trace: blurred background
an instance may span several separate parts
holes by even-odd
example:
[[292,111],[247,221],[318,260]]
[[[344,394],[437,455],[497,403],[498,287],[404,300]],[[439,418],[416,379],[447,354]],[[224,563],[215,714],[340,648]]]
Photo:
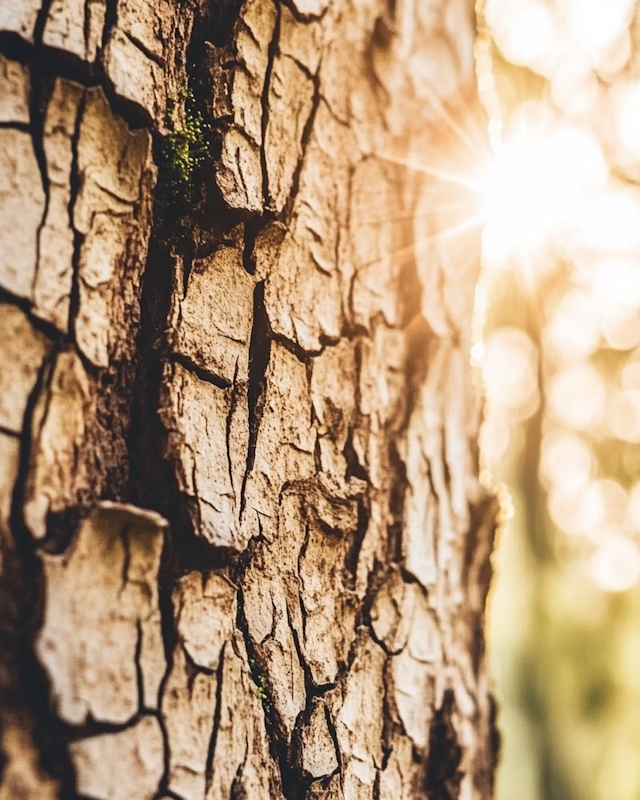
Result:
[[640,13],[636,0],[488,0],[481,6],[477,61],[495,157],[482,179],[485,199],[484,267],[478,305],[484,332],[471,353],[482,373],[489,402],[483,434],[483,455],[493,482],[507,484],[514,513],[500,533],[489,617],[490,656],[500,711],[503,746],[496,800],[638,800],[640,793]]

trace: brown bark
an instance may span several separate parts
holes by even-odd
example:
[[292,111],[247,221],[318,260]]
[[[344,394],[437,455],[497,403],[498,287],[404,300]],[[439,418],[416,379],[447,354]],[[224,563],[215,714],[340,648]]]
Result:
[[0,7],[0,294],[3,334],[0,338],[0,724],[0,798],[330,800],[489,800],[496,739],[484,661],[482,622],[496,507],[478,480],[476,448],[479,406],[472,384],[468,355],[478,237],[437,238],[460,214],[426,175],[394,164],[426,153],[436,163],[451,154],[457,120],[476,107],[471,6],[467,0],[410,4],[313,0],[201,0],[6,0]]

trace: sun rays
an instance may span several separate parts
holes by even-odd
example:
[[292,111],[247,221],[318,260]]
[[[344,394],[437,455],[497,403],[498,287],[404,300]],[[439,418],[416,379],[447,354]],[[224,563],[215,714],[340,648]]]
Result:
[[546,101],[522,103],[513,115],[507,130],[491,149],[487,139],[479,140],[476,136],[479,112],[470,112],[467,122],[458,120],[441,104],[437,106],[447,148],[437,144],[419,158],[415,153],[406,155],[387,150],[375,154],[381,161],[427,179],[418,208],[399,215],[378,214],[368,219],[361,213],[361,226],[402,224],[413,220],[416,231],[423,222],[424,235],[416,235],[412,245],[403,247],[404,252],[423,243],[452,239],[483,230],[483,258],[489,268],[517,267],[531,278],[536,269],[544,268],[544,260],[552,250],[561,252],[570,246],[571,233],[590,199],[603,188],[608,179],[608,170],[599,142],[588,132],[559,122]]

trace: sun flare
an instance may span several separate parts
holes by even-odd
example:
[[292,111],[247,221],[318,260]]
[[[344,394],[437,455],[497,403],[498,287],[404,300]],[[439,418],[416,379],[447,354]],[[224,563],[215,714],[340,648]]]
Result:
[[487,262],[492,265],[511,264],[518,256],[529,260],[565,235],[573,220],[594,189],[603,185],[607,177],[607,167],[599,144],[595,138],[585,131],[546,122],[536,104],[527,104],[495,152],[480,181],[484,222],[484,252]]

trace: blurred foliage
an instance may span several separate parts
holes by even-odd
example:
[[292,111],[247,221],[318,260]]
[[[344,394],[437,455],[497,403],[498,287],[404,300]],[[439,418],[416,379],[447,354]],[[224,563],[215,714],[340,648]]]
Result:
[[[634,488],[640,480],[640,444],[634,431],[640,424],[640,405],[623,406],[634,399],[640,354],[640,303],[634,288],[640,279],[640,252],[636,240],[628,251],[629,282],[616,289],[614,271],[604,273],[604,282],[584,267],[582,242],[548,249],[534,273],[522,271],[515,256],[513,267],[494,276],[485,334],[487,364],[518,365],[517,354],[492,361],[492,348],[506,347],[500,331],[518,329],[526,334],[530,370],[536,389],[526,402],[505,397],[510,382],[498,367],[486,376],[490,404],[484,438],[494,480],[507,482],[516,512],[502,533],[494,561],[497,575],[490,600],[490,653],[500,709],[503,748],[496,800],[636,800],[640,795],[640,717],[636,711],[640,695],[640,548],[640,530]],[[555,0],[515,3],[487,0],[485,6],[492,34],[494,85],[505,130],[517,109],[530,100],[549,105],[556,119],[587,131],[598,140],[616,186],[635,193],[640,176],[640,105],[635,119],[619,107],[619,98],[640,88],[639,11],[635,3]],[[571,347],[572,321],[562,317],[562,300],[577,292],[594,305],[583,317],[596,332],[589,346],[586,326]],[[576,367],[592,369],[597,381],[592,391],[561,391],[557,378]],[[572,474],[571,463],[547,463],[567,452],[568,443],[583,446],[590,460],[582,480]],[[583,402],[594,401],[600,391],[603,400],[585,424],[576,423]],[[600,248],[598,259],[619,254],[622,241],[612,234],[608,250]],[[536,50],[531,44],[538,24],[548,40]],[[531,38],[519,39],[525,15]],[[564,449],[549,446],[554,436],[563,437]],[[628,118],[637,126],[637,137],[624,126]],[[609,500],[597,490],[615,488]],[[573,69],[576,89],[566,88]],[[545,28],[547,17],[555,27],[550,35]],[[572,496],[565,509],[559,499]],[[604,301],[610,292],[616,302]]]

